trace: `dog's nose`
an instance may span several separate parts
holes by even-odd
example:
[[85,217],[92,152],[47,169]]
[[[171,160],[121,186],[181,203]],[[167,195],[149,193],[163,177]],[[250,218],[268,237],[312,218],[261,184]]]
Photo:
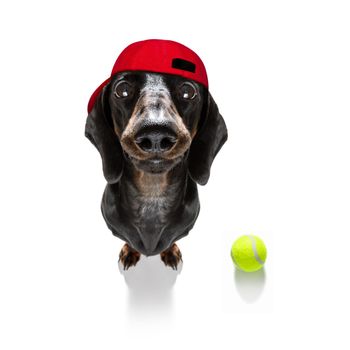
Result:
[[148,126],[141,128],[136,134],[134,139],[139,148],[146,152],[151,153],[161,153],[170,150],[174,145],[177,141],[177,136],[175,132],[170,128],[166,126],[160,125],[148,125]]

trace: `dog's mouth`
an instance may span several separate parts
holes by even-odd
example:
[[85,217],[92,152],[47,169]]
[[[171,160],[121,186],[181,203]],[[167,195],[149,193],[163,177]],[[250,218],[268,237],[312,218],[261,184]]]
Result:
[[183,155],[180,156],[173,159],[167,159],[157,156],[147,159],[139,159],[134,157],[128,153],[124,151],[126,156],[138,170],[139,170],[154,174],[159,174],[167,172],[173,168],[177,164],[183,159]]
[[138,159],[131,157],[130,158],[132,162],[135,166],[138,169],[149,173],[156,174],[160,174],[166,172],[170,170],[177,164],[181,161],[182,156],[181,156],[174,159],[165,159],[160,157],[156,157],[148,159]]

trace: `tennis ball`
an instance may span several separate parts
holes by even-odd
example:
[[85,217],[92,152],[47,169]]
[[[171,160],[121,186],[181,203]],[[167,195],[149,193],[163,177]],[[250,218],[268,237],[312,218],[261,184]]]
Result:
[[231,250],[231,255],[233,262],[237,268],[243,271],[248,272],[252,272],[260,270],[263,266],[265,262],[267,254],[266,247],[263,241],[259,237],[252,235],[245,235],[238,238],[233,244]]

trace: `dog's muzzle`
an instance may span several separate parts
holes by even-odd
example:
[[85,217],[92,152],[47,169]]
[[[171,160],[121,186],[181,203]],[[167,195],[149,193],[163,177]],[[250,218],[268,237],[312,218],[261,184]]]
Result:
[[176,146],[178,139],[176,132],[170,127],[164,124],[148,124],[140,127],[133,137],[132,141],[137,149],[142,153],[143,157],[137,157],[130,153],[127,154],[131,160],[138,169],[144,171],[151,173],[161,173],[169,170],[182,159],[181,157],[169,159],[167,156],[172,149]]

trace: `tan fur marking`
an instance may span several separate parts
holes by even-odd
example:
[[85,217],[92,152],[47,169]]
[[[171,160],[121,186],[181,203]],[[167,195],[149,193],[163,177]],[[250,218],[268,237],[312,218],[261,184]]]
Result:
[[193,140],[197,132],[197,126],[195,126],[191,132],[191,139]]
[[136,173],[135,181],[137,187],[142,194],[146,197],[159,197],[165,194],[166,189],[168,184],[167,179],[167,173],[157,174],[151,174],[135,169]]
[[182,255],[180,250],[176,244],[174,243],[171,247],[164,251],[160,254],[161,259],[167,267],[168,266],[169,266],[176,270],[177,270],[178,265],[182,259]]
[[115,125],[114,126],[114,130],[116,134],[118,137],[119,139],[120,137],[120,132],[119,128]]

